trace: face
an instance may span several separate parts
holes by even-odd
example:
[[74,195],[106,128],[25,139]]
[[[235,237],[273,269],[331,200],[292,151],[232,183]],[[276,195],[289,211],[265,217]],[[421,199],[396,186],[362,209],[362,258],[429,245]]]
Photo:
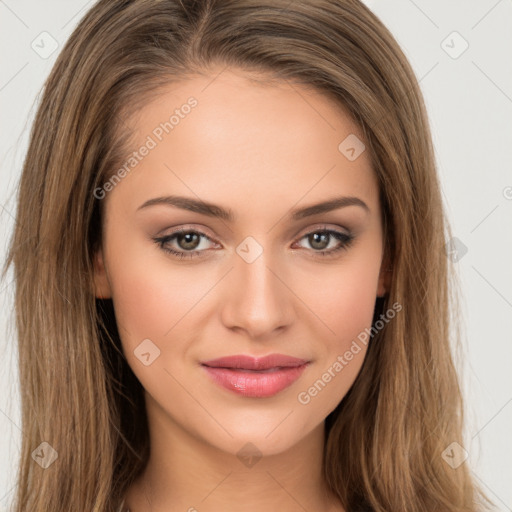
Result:
[[[362,149],[363,135],[344,110],[319,93],[287,83],[264,85],[251,81],[240,71],[226,70],[218,76],[200,77],[173,84],[131,119],[136,136],[137,163],[127,155],[127,166],[97,194],[105,203],[102,248],[97,254],[95,281],[97,297],[112,298],[125,357],[146,391],[147,406],[171,429],[180,430],[233,455],[248,441],[269,456],[292,447],[321,424],[347,393],[361,368],[367,347],[359,342],[359,351],[351,350],[354,341],[371,323],[376,297],[386,292],[382,269],[383,238],[378,186],[367,152]],[[237,360],[242,369],[227,369],[233,362],[203,364],[216,359],[240,355],[249,356],[249,360]],[[280,353],[286,358],[268,359],[265,372],[252,359]],[[340,199],[336,205],[315,211],[311,206]]]

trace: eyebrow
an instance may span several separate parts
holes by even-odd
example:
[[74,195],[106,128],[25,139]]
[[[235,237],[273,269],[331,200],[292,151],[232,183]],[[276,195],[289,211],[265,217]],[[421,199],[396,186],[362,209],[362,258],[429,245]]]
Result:
[[[231,209],[227,209],[215,204],[182,196],[171,195],[167,196],[158,197],[145,201],[136,211],[156,205],[164,205],[171,206],[231,222],[235,221],[235,215]],[[370,209],[366,203],[358,197],[350,196],[340,196],[315,204],[300,208],[292,209],[288,216],[291,220],[296,221],[315,215],[350,206],[358,206],[364,209],[368,213],[370,213]]]

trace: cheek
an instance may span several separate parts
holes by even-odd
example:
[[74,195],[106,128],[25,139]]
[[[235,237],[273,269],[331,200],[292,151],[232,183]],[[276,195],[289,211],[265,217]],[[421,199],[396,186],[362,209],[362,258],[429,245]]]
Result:
[[344,342],[355,337],[363,330],[371,325],[376,298],[377,277],[372,268],[363,267],[365,268],[354,269],[347,273],[342,275],[337,281],[337,286],[333,294],[333,300],[329,307],[329,312],[333,321],[333,325],[332,329],[341,336]]
[[[113,289],[112,293],[116,319],[118,325],[124,353],[128,364],[144,388],[161,403],[165,403],[170,395],[174,396],[177,406],[183,410],[190,408],[189,397],[169,374],[169,371],[180,382],[187,382],[187,367],[183,362],[192,347],[200,329],[199,322],[195,322],[200,306],[201,300],[211,286],[211,278],[202,279],[190,272],[177,268],[160,256],[149,258],[147,250],[143,256],[134,251],[126,250],[116,261],[116,270],[112,274]],[[200,410],[194,409],[189,415],[200,414]]]
[[[376,298],[377,283],[380,266],[379,251],[365,253],[359,252],[352,257],[346,259],[334,272],[332,268],[325,269],[325,278],[317,274],[313,283],[309,282],[309,286],[303,286],[302,292],[310,309],[315,313],[313,321],[317,328],[310,326],[311,332],[316,332],[316,342],[315,351],[318,360],[301,390],[298,401],[311,415],[311,422],[315,418],[327,416],[340,402],[353,384],[363,364],[367,349],[368,335],[372,322]],[[326,283],[321,288],[319,283]]]
[[119,225],[109,235],[109,276],[117,323],[128,358],[133,357],[133,350],[145,339],[151,339],[161,349],[169,338],[181,329],[185,322],[180,322],[194,306],[202,299],[212,278],[206,280],[198,273],[189,271],[171,262],[155,243],[153,248],[149,244],[153,243],[122,229]]
[[325,347],[329,350],[341,350],[362,331],[371,325],[376,299],[380,261],[377,250],[372,255],[361,251],[349,256],[338,265],[320,268],[315,273],[314,278],[298,279],[301,284],[297,294],[303,299],[320,329],[317,330],[319,337],[327,341]]
[[180,320],[201,300],[208,288],[202,281],[195,276],[179,269],[171,269],[169,265],[158,263],[149,263],[147,259],[139,259],[135,257],[126,258],[125,265],[119,265],[120,271],[113,274],[113,298],[117,322],[125,328],[128,334],[125,340],[135,344],[146,338],[154,339],[158,346],[173,333],[180,330]]

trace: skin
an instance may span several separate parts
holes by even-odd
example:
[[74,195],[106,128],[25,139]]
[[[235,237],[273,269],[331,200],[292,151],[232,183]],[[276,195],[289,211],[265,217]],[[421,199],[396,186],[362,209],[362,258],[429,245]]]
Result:
[[[298,85],[254,83],[240,70],[229,69],[173,84],[131,119],[137,140],[142,144],[155,128],[193,95],[199,103],[106,197],[102,246],[95,259],[95,296],[112,297],[126,360],[144,387],[151,439],[151,456],[144,475],[129,488],[125,504],[134,512],[174,510],[244,512],[313,510],[344,511],[340,503],[327,489],[321,477],[325,418],[344,397],[360,371],[366,351],[364,347],[306,406],[298,402],[298,393],[305,391],[347,350],[359,333],[370,327],[375,300],[387,291],[378,185],[367,150],[351,162],[337,148],[350,133],[365,139],[346,111],[321,94]],[[212,382],[199,362],[232,354],[264,355],[282,353],[312,361],[298,380],[272,398],[248,398],[227,390]],[[157,205],[137,210],[146,200],[171,194],[191,197],[230,208],[237,218],[231,222],[165,205]],[[291,209],[315,204],[340,195],[359,197],[369,207],[349,206],[294,222],[286,218]],[[204,250],[206,256],[182,260],[167,254],[153,239],[181,227],[205,233],[191,250],[191,241],[175,239],[167,244],[177,251]],[[353,244],[329,257],[317,253],[339,247],[340,241],[330,236],[320,248],[307,235],[324,229],[354,234]],[[160,349],[160,355],[146,367],[133,352],[147,338]],[[235,249],[250,235],[264,251],[250,264]],[[236,454],[250,441],[263,457],[249,468]]]

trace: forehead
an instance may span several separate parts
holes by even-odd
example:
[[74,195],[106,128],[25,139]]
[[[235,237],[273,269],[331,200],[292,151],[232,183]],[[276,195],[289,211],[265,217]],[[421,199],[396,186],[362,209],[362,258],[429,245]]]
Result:
[[344,150],[355,143],[358,153],[365,142],[360,129],[343,107],[318,91],[288,82],[265,82],[253,80],[242,72],[225,70],[215,75],[198,76],[164,87],[129,120],[135,133],[133,151],[144,145],[152,147],[118,188],[138,197],[160,195],[164,192],[173,193],[178,191],[210,201],[226,203],[227,198],[233,211],[239,207],[246,210],[252,206],[274,207],[281,202],[298,203],[303,196],[305,204],[322,197],[343,194],[364,196],[367,202],[376,202],[378,194],[376,178],[372,169],[368,151],[364,150],[356,159],[348,159]]

